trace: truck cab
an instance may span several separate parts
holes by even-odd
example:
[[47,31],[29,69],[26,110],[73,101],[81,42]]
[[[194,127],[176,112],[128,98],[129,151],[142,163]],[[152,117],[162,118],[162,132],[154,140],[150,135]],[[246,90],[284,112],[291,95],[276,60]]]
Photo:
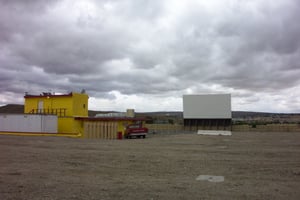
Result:
[[148,131],[148,129],[147,128],[142,126],[142,123],[138,124],[133,124],[127,125],[125,131],[125,135],[124,133],[125,138],[129,139],[132,138],[146,138]]

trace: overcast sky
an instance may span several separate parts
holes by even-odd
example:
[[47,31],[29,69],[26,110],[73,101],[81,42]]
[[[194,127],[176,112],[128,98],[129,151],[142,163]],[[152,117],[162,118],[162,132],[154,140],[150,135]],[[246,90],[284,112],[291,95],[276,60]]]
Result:
[[127,108],[132,108],[138,111],[182,111],[182,94],[203,94],[232,93],[232,110],[275,112],[300,112],[300,0],[294,0],[162,0],[0,0],[0,105],[15,103],[22,104],[24,93],[38,94],[44,92],[67,93],[72,91],[79,92],[84,88],[89,95],[89,109],[98,110],[112,110],[123,111]]

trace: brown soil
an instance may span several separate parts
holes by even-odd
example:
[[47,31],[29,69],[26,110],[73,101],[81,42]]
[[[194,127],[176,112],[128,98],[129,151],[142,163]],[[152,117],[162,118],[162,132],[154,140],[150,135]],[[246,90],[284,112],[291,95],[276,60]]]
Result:
[[[49,200],[56,199],[154,199],[255,199],[300,199],[300,133],[250,133],[234,132],[232,136],[202,136],[194,134],[154,135],[145,139],[113,140],[80,139],[56,137],[29,137],[0,135],[0,200],[13,199]],[[224,176],[224,182],[212,182],[195,180],[200,175],[209,175]]]

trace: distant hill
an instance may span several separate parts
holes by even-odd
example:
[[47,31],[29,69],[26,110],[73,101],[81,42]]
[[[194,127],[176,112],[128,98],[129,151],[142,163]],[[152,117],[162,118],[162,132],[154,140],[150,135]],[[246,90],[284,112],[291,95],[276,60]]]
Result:
[[166,116],[173,117],[178,117],[182,118],[183,116],[183,112],[181,111],[162,111],[160,112],[139,112],[136,113],[135,112],[136,116],[141,117],[148,117],[146,116],[150,117],[154,116],[159,117],[168,117]]
[[283,117],[300,115],[299,113],[275,113],[259,112],[242,111],[232,111],[232,118],[238,118],[255,117],[281,117],[279,116]]
[[[269,117],[282,117],[295,116],[299,116],[300,114],[298,113],[274,113],[260,112],[240,111],[232,111],[232,118],[236,119],[238,118],[242,118]],[[183,118],[183,112],[181,111],[162,111],[160,112],[137,112],[136,115],[138,117],[162,117],[179,118]],[[0,113],[4,113],[23,114],[24,112],[24,105],[14,104],[10,104],[0,107]],[[89,110],[88,113],[89,116],[92,117],[99,113],[112,113],[117,111],[101,111]]]
[[238,118],[253,117],[270,117],[274,115],[274,113],[258,112],[242,111],[232,111],[232,118]]
[[0,107],[0,113],[8,113],[19,114],[23,114],[24,112],[24,105],[14,104],[10,104]]
[[[294,113],[274,113],[260,112],[242,111],[232,111],[232,118],[238,118],[257,117],[268,117],[281,116],[285,116],[298,115],[300,114]],[[137,116],[144,116],[142,117],[149,116],[157,116],[155,117],[161,116],[159,117],[166,116],[175,117],[179,117],[183,118],[183,112],[181,111],[163,111],[161,112],[146,112],[136,113]]]

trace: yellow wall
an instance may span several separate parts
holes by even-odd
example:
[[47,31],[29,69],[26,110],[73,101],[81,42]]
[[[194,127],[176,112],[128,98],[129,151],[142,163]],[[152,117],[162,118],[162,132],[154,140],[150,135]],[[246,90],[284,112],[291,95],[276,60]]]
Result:
[[66,116],[73,116],[73,111],[72,107],[73,101],[73,97],[57,97],[53,96],[55,97],[50,97],[50,98],[52,102],[52,106],[49,108],[55,109],[66,108]]
[[118,121],[118,128],[117,132],[122,132],[122,135],[124,135],[126,126],[127,125],[130,123],[127,121]]
[[84,94],[73,93],[73,109],[72,107],[73,112],[73,116],[77,116],[86,117],[88,116],[88,95]]
[[52,110],[65,109],[66,109],[65,117],[66,116],[78,116],[87,117],[88,115],[88,94],[72,93],[72,95],[58,95],[42,96],[26,97],[25,95],[24,113],[29,113],[34,109],[39,109],[38,105],[41,100],[43,103],[43,109],[50,114]]
[[58,120],[58,132],[60,133],[75,134],[79,134],[83,135],[83,121],[77,120],[76,120],[72,117],[59,117]]

